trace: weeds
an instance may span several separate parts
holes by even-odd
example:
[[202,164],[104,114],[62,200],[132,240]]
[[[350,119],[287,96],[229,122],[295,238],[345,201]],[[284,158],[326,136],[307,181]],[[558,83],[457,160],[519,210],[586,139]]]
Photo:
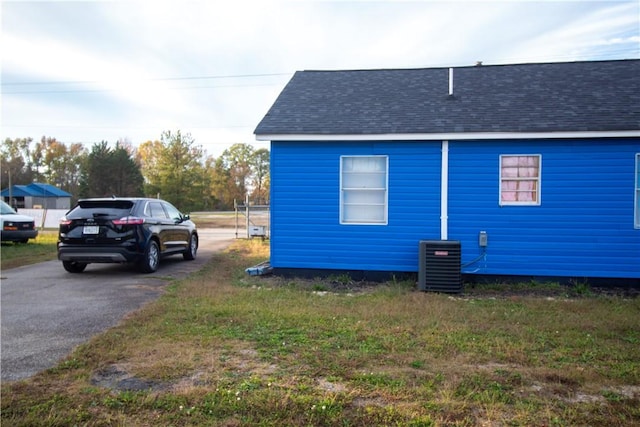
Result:
[[[268,257],[268,245],[257,241],[244,241],[215,257],[204,270],[169,288],[163,297],[75,350],[62,364],[25,381],[2,384],[2,425],[225,425],[358,426],[381,425],[426,426],[518,425],[637,425],[640,421],[640,356],[638,328],[639,300],[613,297],[548,298],[510,291],[505,298],[491,290],[486,297],[478,287],[469,294],[455,297],[417,292],[410,283],[397,281],[366,288],[343,277],[334,277],[337,287],[318,279],[307,281],[246,276],[243,269]],[[149,386],[142,389],[126,388],[133,383]]]
[[574,279],[570,281],[570,288],[573,293],[580,296],[592,296],[593,294],[591,287],[588,282],[589,281],[583,280]]

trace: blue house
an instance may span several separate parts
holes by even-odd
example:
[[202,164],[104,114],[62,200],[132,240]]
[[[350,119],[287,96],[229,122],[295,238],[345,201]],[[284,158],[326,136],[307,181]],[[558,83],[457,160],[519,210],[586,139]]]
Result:
[[254,132],[258,140],[271,141],[271,265],[275,273],[346,272],[353,274],[419,272],[420,241],[459,242],[462,275],[517,276],[522,278],[615,279],[640,283],[640,60],[621,60],[443,68],[296,72]]
[[69,209],[71,201],[71,194],[52,185],[43,183],[33,183],[26,185],[14,185],[1,191],[0,195],[5,202],[16,208],[30,209],[34,208],[49,209]]

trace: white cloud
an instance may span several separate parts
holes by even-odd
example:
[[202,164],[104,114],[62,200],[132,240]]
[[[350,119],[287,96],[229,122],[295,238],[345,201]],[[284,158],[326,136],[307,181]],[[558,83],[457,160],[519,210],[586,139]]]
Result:
[[[582,60],[595,58],[608,59],[608,53],[618,53],[600,49],[600,46],[610,45],[609,40],[621,37],[620,29],[638,27],[638,5],[628,4],[623,4],[604,9],[598,9],[580,16],[568,21],[566,26],[560,26],[531,39],[528,43],[523,44],[523,51],[535,58],[542,58],[546,56],[553,60],[560,58],[564,60]],[[634,40],[638,40],[638,32],[634,35],[627,35],[623,37],[629,44],[631,48],[622,50],[620,52],[629,52],[636,58],[640,53],[640,48],[636,42],[634,50]]]

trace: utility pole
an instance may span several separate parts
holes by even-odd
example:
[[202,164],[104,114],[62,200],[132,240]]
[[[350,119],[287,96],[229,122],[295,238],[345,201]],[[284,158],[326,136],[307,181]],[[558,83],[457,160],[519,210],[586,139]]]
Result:
[[12,186],[11,171],[9,167],[7,170],[8,178],[9,196],[9,204],[12,208],[13,207],[12,194]]

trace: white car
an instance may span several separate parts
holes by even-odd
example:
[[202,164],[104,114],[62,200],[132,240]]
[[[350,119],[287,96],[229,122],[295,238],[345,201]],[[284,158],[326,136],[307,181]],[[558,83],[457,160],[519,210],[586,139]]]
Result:
[[1,223],[0,236],[2,242],[8,241],[24,243],[27,243],[29,239],[37,237],[38,231],[35,227],[35,222],[34,218],[27,216],[18,214],[12,207],[3,201],[0,200],[0,217]]

